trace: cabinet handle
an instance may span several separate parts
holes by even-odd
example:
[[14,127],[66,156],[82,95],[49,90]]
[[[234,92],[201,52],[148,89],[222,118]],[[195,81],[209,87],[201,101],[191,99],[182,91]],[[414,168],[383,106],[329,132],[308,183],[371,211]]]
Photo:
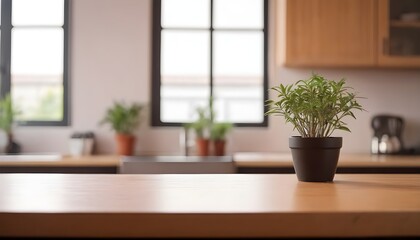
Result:
[[385,55],[389,55],[390,51],[389,46],[389,40],[388,38],[384,38],[383,41],[383,54]]

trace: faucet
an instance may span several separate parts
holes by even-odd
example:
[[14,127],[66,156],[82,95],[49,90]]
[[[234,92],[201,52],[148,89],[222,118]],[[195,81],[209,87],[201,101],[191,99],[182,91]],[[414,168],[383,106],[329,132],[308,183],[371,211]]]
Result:
[[189,149],[190,145],[189,136],[189,129],[186,127],[182,127],[180,133],[180,141],[181,155],[188,156],[189,156]]

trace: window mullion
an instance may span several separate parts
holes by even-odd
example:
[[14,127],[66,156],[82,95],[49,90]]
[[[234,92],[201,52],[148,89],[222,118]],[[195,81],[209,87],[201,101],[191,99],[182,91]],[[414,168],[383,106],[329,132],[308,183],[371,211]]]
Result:
[[63,114],[62,125],[70,125],[70,108],[71,108],[69,99],[70,93],[69,95],[70,90],[69,75],[70,75],[69,70],[69,57],[70,59],[69,52],[69,32],[70,26],[69,28],[70,20],[69,12],[70,6],[70,0],[64,0],[64,23],[62,27],[64,36],[63,55],[63,92]]
[[210,0],[210,39],[210,55],[209,53],[210,59],[210,72],[209,70],[210,76],[209,75],[210,80],[210,97],[213,97],[213,30],[214,32],[213,23],[213,0]]
[[2,8],[1,21],[2,28],[1,31],[1,52],[0,57],[1,65],[0,63],[1,69],[1,88],[0,93],[1,97],[5,96],[8,93],[10,93],[11,86],[10,77],[11,50],[11,31],[12,27],[11,22],[11,0],[2,0],[1,5],[2,3],[1,10]]

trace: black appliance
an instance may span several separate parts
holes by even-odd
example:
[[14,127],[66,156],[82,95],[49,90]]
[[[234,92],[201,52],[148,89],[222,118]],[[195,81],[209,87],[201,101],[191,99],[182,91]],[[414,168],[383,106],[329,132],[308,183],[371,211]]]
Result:
[[402,136],[404,125],[404,120],[402,117],[393,115],[377,115],[372,118],[371,125],[374,131],[372,139],[372,143],[371,152],[374,154],[400,154],[405,153],[404,144],[403,146]]

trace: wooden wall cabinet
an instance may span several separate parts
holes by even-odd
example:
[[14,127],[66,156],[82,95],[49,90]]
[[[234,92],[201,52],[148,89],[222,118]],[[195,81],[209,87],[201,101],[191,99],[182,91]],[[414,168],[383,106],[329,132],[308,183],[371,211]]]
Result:
[[420,14],[420,1],[415,0],[276,0],[276,7],[276,56],[278,64],[289,67],[385,67],[420,68],[420,20],[401,21],[402,15],[408,13],[410,18],[415,18],[416,13]]
[[315,67],[344,67],[351,66],[368,67],[376,65],[376,39],[375,30],[376,24],[375,5],[375,0],[277,0],[276,4],[277,52],[277,61],[283,65],[293,67],[302,67],[306,66]]
[[415,67],[420,68],[420,1],[416,0],[378,0],[378,65],[385,67]]

